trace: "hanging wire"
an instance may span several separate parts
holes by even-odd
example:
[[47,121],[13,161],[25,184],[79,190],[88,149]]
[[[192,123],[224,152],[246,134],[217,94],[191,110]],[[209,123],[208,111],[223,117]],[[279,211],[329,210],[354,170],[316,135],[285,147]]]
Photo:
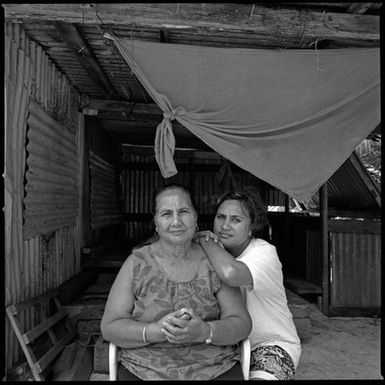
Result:
[[[135,65],[134,60],[134,51],[133,34],[133,30],[136,25],[133,21],[131,25],[130,37],[131,41],[132,56],[132,64],[130,67],[130,75],[136,79],[139,84],[139,88],[146,103],[148,102],[148,98],[142,88],[141,83],[137,79],[133,70],[133,66]],[[97,26],[104,38],[104,31],[103,29],[106,25],[102,19],[97,9],[97,4],[95,3],[94,7],[95,9],[95,13],[100,22],[103,27]],[[109,46],[112,47],[112,51],[116,58],[119,64],[119,69],[121,69],[120,65],[121,57],[117,52],[117,49],[114,43],[110,44],[109,42]],[[129,87],[130,91],[129,93],[124,86],[121,86],[121,89],[127,98],[127,92],[130,100],[132,94],[131,87]],[[111,37],[115,35],[113,31],[110,26],[107,26],[108,32],[111,36]]]
[[131,71],[131,75],[133,75],[134,71],[133,73],[134,62],[133,57],[134,59],[134,52],[133,35],[133,24],[135,23],[132,23],[131,26],[130,36],[131,40],[131,52],[132,60],[132,64],[130,68]]
[[[117,51],[115,44],[110,40],[115,36],[115,34],[110,25],[106,25],[104,22],[97,9],[97,5],[95,3],[95,12],[97,17],[101,23],[101,26],[97,25],[97,27],[102,34],[103,38],[104,40],[105,38],[105,44],[111,49],[112,53],[115,57],[117,60],[119,67],[119,73],[122,69],[120,62],[121,64],[121,59],[117,52]],[[109,36],[111,37],[106,39],[106,34],[111,35]],[[114,77],[113,73],[111,73],[111,76]]]
[[325,33],[321,36],[323,37],[319,36],[312,42],[308,44],[310,48],[313,44],[314,46],[317,58],[317,70],[322,72],[323,70],[320,68],[319,63],[320,65],[320,60],[318,51],[317,46],[319,41],[324,39],[327,34],[327,26],[325,22],[326,13],[324,10],[321,16],[321,21],[323,24],[325,29],[324,32]]
[[300,15],[300,27],[297,34],[296,39],[300,42],[298,43],[302,44],[304,37],[307,24],[306,15],[305,16],[303,10],[300,10],[299,17]]
[[253,3],[251,13],[249,19],[251,20],[252,19],[255,7],[255,3],[254,5]]
[[[105,29],[104,29],[106,25],[99,13],[97,7],[97,3],[96,3],[91,6],[94,8],[95,8],[95,14],[98,19],[100,23],[100,26],[98,23],[96,26],[101,33],[104,40]],[[107,26],[108,32],[112,36],[114,36],[114,34],[110,27],[111,26]],[[112,88],[108,95],[107,99],[110,99],[111,95],[113,95],[114,91],[114,89]],[[113,54],[115,54],[114,50],[112,50]],[[113,74],[110,74],[111,77],[113,77]]]
[[105,29],[107,29],[107,32],[113,37],[115,35],[110,25],[106,25],[99,13],[97,9],[97,5],[95,2],[94,6],[95,10],[95,13],[100,22],[100,25],[97,25],[97,27],[104,37],[104,34],[106,31]]
[[95,3],[95,13],[97,17],[101,23],[103,26],[104,24],[104,22],[99,14],[98,9],[97,11],[97,6]]
[[142,88],[142,86],[140,82],[137,78],[133,69],[135,65],[134,56],[133,28],[136,26],[135,22],[132,22],[131,27],[130,35],[131,43],[131,64],[130,68],[131,72],[130,73],[136,80],[138,84],[138,86],[144,99],[146,103],[148,102],[148,98],[147,98],[146,94]]
[[316,54],[317,58],[317,67],[316,65],[317,70],[322,72],[323,70],[320,69],[319,64],[320,60],[319,62],[319,55],[317,47],[318,42],[320,37],[319,36],[316,40],[309,44],[309,46],[312,46],[314,44]]

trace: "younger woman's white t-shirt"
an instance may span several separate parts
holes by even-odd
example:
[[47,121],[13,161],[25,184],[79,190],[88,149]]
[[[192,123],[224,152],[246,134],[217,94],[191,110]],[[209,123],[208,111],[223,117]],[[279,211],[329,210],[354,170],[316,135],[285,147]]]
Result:
[[249,336],[251,344],[251,350],[263,345],[277,345],[283,348],[292,357],[295,367],[297,367],[301,353],[301,346],[292,315],[288,307],[286,294],[283,282],[282,266],[278,257],[275,246],[262,239],[257,238],[252,240],[242,254],[236,258],[247,266],[251,273],[253,280],[253,287],[250,286],[242,287],[242,291],[246,298],[247,307],[253,322],[252,330]]

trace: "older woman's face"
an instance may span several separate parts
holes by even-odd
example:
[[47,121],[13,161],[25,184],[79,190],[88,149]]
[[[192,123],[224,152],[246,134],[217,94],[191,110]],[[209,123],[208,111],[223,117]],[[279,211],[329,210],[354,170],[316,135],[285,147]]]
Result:
[[155,223],[159,237],[168,243],[178,245],[183,244],[191,240],[195,234],[197,221],[197,215],[192,205],[188,195],[182,190],[178,189],[171,189],[163,192],[157,197],[156,204]]

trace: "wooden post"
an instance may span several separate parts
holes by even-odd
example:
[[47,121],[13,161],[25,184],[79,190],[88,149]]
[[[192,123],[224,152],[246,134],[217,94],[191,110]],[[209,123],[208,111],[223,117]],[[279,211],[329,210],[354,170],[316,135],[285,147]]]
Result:
[[[290,212],[289,197],[286,193],[285,196],[285,245],[285,258],[290,260],[291,261],[290,238]],[[295,271],[292,272],[295,273]]]
[[189,186],[190,193],[194,200],[196,205],[198,205],[198,201],[197,203],[195,197],[195,192],[194,173],[194,153],[192,152],[189,158],[189,177],[190,181]]
[[323,314],[328,315],[329,313],[329,281],[330,277],[329,264],[329,251],[328,228],[328,195],[327,182],[325,182],[320,189],[320,208],[321,230],[321,239],[322,261],[322,295],[321,310]]

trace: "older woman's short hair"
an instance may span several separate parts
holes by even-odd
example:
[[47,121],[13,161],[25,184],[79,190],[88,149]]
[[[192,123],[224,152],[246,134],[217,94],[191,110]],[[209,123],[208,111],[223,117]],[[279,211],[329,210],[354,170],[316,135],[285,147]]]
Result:
[[252,235],[255,237],[259,236],[264,229],[269,224],[267,208],[259,193],[254,189],[250,188],[246,188],[241,191],[230,191],[226,192],[219,197],[216,202],[216,211],[222,203],[227,200],[237,200],[241,202],[242,209],[246,211],[244,212],[250,217],[251,223]]
[[156,213],[156,209],[157,199],[160,194],[168,190],[178,189],[182,191],[188,196],[192,206],[196,213],[197,211],[196,206],[193,198],[190,192],[187,188],[187,187],[181,184],[175,183],[171,183],[173,184],[166,185],[159,188],[155,191],[154,198],[153,212]]

